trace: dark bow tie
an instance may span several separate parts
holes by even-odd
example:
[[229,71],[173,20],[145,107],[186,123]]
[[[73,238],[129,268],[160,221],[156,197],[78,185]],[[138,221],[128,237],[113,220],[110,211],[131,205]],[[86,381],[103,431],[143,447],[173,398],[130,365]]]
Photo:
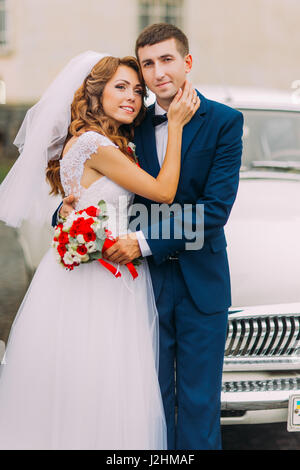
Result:
[[152,122],[154,127],[163,123],[167,121],[168,121],[167,113],[166,113],[162,115],[154,115],[152,118]]

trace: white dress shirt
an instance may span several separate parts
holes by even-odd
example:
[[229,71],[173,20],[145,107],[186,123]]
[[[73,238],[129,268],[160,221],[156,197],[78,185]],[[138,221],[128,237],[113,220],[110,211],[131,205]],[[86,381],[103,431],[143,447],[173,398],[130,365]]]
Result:
[[[168,136],[168,121],[167,121],[155,127],[155,133],[156,145],[158,160],[161,167],[166,153],[167,146]],[[143,257],[148,256],[152,254],[151,250],[148,244],[142,231],[136,232],[139,245],[141,252]],[[162,115],[166,113],[164,109],[159,106],[157,102],[155,102],[155,115]]]

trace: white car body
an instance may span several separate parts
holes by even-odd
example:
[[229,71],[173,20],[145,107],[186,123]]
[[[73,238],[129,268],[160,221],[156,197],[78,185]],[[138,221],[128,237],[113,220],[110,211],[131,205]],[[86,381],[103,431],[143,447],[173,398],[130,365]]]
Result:
[[[265,168],[248,168],[242,165],[239,191],[229,221],[225,227],[231,275],[232,297],[224,363],[222,401],[222,424],[262,423],[287,421],[289,395],[300,393],[300,208],[300,171],[288,172],[284,169],[268,168],[269,162]],[[300,104],[296,104],[292,93],[269,90],[206,86],[196,86],[207,98],[222,102],[243,112],[245,116],[250,112],[261,113],[272,111],[280,113],[293,112],[300,118]],[[52,230],[45,226],[41,234],[32,229],[31,223],[25,222],[19,231],[19,239],[22,246],[29,272],[33,272],[50,243]],[[263,155],[259,160],[271,160],[267,143],[261,136]],[[244,140],[251,138],[251,129],[245,119]],[[149,96],[148,104],[153,102],[153,96]]]
[[[222,401],[222,424],[240,424],[282,422],[288,420],[288,404],[290,395],[300,393],[300,214],[299,206],[300,194],[300,145],[293,150],[297,158],[292,172],[283,167],[291,164],[284,152],[284,145],[281,151],[284,162],[270,160],[280,155],[272,150],[261,127],[259,135],[260,155],[251,169],[243,163],[249,156],[243,156],[238,195],[225,229],[227,240],[231,276],[232,296],[224,363]],[[271,113],[283,122],[290,112],[300,120],[300,106],[292,92],[247,88],[201,86],[197,87],[207,98],[222,102],[243,112],[245,118],[244,143],[251,139],[251,127],[247,121],[247,116]]]

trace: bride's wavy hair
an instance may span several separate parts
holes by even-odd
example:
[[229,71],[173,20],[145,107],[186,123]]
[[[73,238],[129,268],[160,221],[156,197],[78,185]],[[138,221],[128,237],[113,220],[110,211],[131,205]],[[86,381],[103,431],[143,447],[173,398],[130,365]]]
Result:
[[[64,148],[69,140],[74,136],[78,136],[87,131],[95,131],[107,137],[120,148],[122,152],[130,157],[128,149],[128,143],[133,139],[134,133],[134,128],[140,124],[145,116],[146,108],[144,102],[146,95],[146,88],[138,61],[133,57],[129,56],[122,58],[107,56],[100,60],[93,68],[80,87],[75,93],[71,108],[71,123],[68,130],[68,135],[64,144]],[[102,96],[106,84],[113,76],[121,65],[131,68],[137,73],[142,89],[142,108],[132,124],[117,126],[115,122],[105,115],[102,106]],[[60,177],[60,161],[62,157],[63,150],[59,159],[49,161],[46,171],[46,178],[51,187],[51,194],[65,196]]]

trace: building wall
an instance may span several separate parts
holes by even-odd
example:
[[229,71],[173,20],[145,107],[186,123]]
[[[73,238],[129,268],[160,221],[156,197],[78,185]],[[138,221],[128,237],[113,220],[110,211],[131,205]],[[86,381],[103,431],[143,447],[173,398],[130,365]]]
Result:
[[[192,78],[195,83],[249,85],[289,89],[292,81],[300,78],[298,53],[300,41],[300,0],[184,0],[184,9],[183,28],[189,36],[194,62]],[[10,44],[7,52],[0,53],[0,80],[4,81],[6,86],[6,103],[29,103],[37,100],[50,82],[70,58],[83,51],[90,49],[122,56],[133,53],[135,39],[138,32],[138,0],[46,0],[8,0],[10,26]]]
[[204,83],[255,86],[289,89],[293,81],[300,78],[300,63],[299,56],[300,34],[300,0],[189,0],[186,15],[185,27],[191,39],[191,48],[195,57],[194,75],[198,81]]
[[10,5],[11,43],[8,54],[0,56],[0,78],[6,82],[7,103],[35,101],[65,64],[74,56],[86,50],[94,50],[122,56],[132,51],[136,34],[136,0],[69,0],[8,0]]

